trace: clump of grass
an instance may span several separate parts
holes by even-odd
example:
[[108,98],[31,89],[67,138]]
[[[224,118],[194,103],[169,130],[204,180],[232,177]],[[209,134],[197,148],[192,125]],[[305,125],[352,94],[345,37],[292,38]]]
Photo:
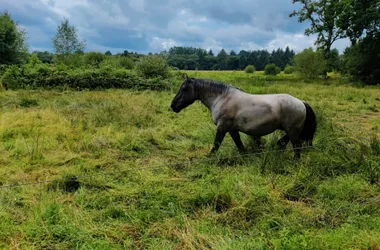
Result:
[[19,105],[20,105],[20,107],[28,108],[29,107],[38,106],[38,101],[34,99],[22,98]]
[[63,177],[48,184],[48,190],[56,190],[54,191],[60,190],[64,192],[69,192],[69,193],[77,191],[81,186],[81,184],[78,178],[78,177],[71,175],[67,175]]

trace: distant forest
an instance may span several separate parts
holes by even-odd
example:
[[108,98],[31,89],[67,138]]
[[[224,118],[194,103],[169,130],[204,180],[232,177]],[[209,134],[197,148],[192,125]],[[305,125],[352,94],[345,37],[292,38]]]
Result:
[[[195,69],[202,70],[244,70],[247,65],[254,65],[257,70],[262,71],[266,65],[272,63],[279,67],[283,70],[287,64],[291,64],[296,53],[287,46],[285,50],[281,49],[273,50],[271,53],[266,50],[259,50],[251,51],[241,50],[238,54],[233,50],[227,53],[223,48],[216,56],[212,50],[207,51],[207,50],[199,48],[177,46],[169,49],[169,51],[163,51],[159,53],[167,59],[170,66],[180,69],[195,70]],[[128,52],[126,49],[124,52],[113,55],[109,50],[104,55],[111,56],[120,56],[129,57],[135,61],[144,56],[135,52]],[[36,52],[40,60],[45,63],[53,63],[54,54],[47,52]]]
[[238,54],[233,50],[227,53],[223,48],[216,56],[212,50],[206,51],[205,49],[190,47],[171,47],[168,52],[162,52],[160,53],[166,55],[170,66],[180,69],[185,69],[192,70],[196,69],[201,70],[242,70],[249,65],[254,65],[257,70],[264,70],[265,65],[272,63],[279,67],[283,70],[288,63],[290,65],[296,53],[287,46],[285,50],[281,49],[273,50],[271,53],[266,50],[259,50],[251,51],[241,50]]

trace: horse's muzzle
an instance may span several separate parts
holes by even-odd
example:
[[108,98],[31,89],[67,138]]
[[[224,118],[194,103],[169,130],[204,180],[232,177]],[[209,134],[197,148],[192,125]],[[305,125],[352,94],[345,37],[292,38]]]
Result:
[[171,107],[174,112],[179,113],[180,111],[181,110],[177,107],[174,107],[176,106],[172,104]]

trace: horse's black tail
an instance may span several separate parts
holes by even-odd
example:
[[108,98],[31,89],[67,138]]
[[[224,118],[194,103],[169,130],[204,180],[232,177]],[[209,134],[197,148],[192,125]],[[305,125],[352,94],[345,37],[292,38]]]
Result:
[[302,142],[306,142],[309,144],[308,145],[312,146],[312,141],[314,137],[314,135],[316,131],[317,125],[316,116],[313,110],[310,106],[310,105],[305,102],[304,103],[304,104],[306,108],[306,117],[303,128],[300,135],[300,138]]

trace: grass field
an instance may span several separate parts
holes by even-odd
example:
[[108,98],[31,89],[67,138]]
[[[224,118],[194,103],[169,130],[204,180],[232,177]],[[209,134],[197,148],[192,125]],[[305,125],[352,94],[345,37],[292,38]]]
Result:
[[380,249],[380,87],[351,87],[336,75],[326,82],[306,83],[294,76],[283,75],[268,78],[259,73],[248,75],[242,72],[187,72],[191,76],[220,80],[238,86],[251,93],[288,93],[308,102],[318,115],[318,128],[313,149],[304,149],[299,162],[294,162],[290,144],[286,152],[277,152],[275,144],[281,133],[275,133],[264,137],[264,146],[258,149],[246,135],[242,138],[251,155],[245,156],[239,155],[231,138],[227,136],[215,158],[204,158],[211,148],[215,132],[209,111],[198,102],[177,114],[168,109],[175,92],[119,90],[89,91],[59,91],[29,90],[0,92],[0,185],[4,185],[51,180],[56,181],[39,184],[0,189],[0,248],[11,249],[260,249]]

